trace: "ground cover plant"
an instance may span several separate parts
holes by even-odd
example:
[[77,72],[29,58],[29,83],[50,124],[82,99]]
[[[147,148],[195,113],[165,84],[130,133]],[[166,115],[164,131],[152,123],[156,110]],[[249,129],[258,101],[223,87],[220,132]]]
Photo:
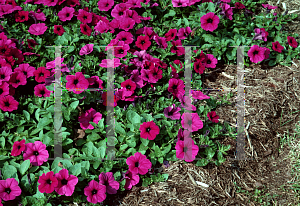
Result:
[[[293,58],[299,54],[298,37],[281,31],[284,25],[297,16],[295,15],[270,14],[270,10],[276,8],[261,1],[237,1],[233,0],[211,1],[122,1],[80,1],[76,0],[60,1],[1,1],[1,31],[0,50],[1,54],[0,117],[2,133],[0,138],[1,148],[1,168],[0,197],[4,204],[43,205],[56,205],[75,201],[84,202],[90,205],[103,203],[108,196],[113,196],[119,191],[129,190],[140,182],[145,186],[158,181],[165,181],[169,176],[154,171],[154,166],[158,164],[168,166],[168,162],[183,159],[187,162],[195,162],[196,167],[211,164],[221,165],[225,160],[229,147],[222,145],[215,139],[221,135],[235,138],[235,128],[218,122],[219,115],[214,110],[219,106],[227,103],[232,94],[222,97],[220,102],[210,97],[209,92],[189,91],[193,98],[186,100],[184,86],[185,51],[182,45],[199,45],[192,49],[192,88],[202,89],[202,75],[204,71],[213,69],[218,64],[228,63],[236,64],[237,54],[237,46],[248,45],[245,49],[245,65],[252,63],[262,63],[271,66],[278,64],[290,65]],[[119,161],[99,160],[106,157],[106,91],[76,91],[76,88],[107,88],[107,50],[106,45],[115,46],[114,61],[115,93],[114,97],[116,138],[115,139],[116,157],[124,159]],[[54,146],[53,121],[54,117],[54,86],[55,58],[54,48],[45,47],[53,45],[70,46],[62,49],[62,87],[75,90],[62,92],[62,112],[63,116],[62,133],[63,158],[71,158],[71,160],[46,160],[53,156]],[[265,14],[258,15],[254,13],[256,7],[265,7]],[[185,116],[183,108],[193,111],[191,116]],[[81,138],[74,139],[76,129],[81,132]],[[193,134],[192,138],[183,141],[185,134]],[[184,126],[184,116],[190,121],[188,126]]]

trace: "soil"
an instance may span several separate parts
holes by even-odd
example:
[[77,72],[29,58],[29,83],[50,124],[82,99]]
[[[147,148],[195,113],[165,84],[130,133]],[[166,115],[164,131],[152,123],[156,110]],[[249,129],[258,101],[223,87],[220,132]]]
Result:
[[[197,167],[194,162],[188,163],[183,161],[171,162],[168,168],[158,165],[162,172],[169,174],[169,178],[166,182],[154,183],[147,187],[143,187],[139,184],[135,186],[129,191],[119,192],[115,195],[108,195],[103,203],[109,205],[139,205],[143,206],[162,205],[260,205],[264,203],[270,205],[296,205],[300,203],[299,195],[292,188],[293,176],[291,172],[291,161],[289,157],[290,147],[286,145],[281,151],[280,139],[289,132],[294,132],[295,124],[300,121],[299,113],[300,103],[299,81],[300,77],[300,62],[297,58],[290,67],[277,65],[273,67],[253,64],[245,68],[245,146],[246,160],[237,161],[235,156],[236,146],[236,140],[226,137],[220,140],[220,144],[231,145],[231,149],[227,153],[226,160],[220,167],[210,163],[204,167]],[[209,94],[213,96],[227,94],[230,90],[235,93],[236,81],[236,65],[223,65],[216,68],[212,71],[206,71],[207,75],[204,82],[205,88],[222,88],[226,91],[213,91]],[[236,126],[236,114],[235,97],[231,97],[231,105],[220,107],[215,111],[220,117],[220,123],[227,121],[231,126]],[[264,3],[281,7],[274,12],[284,13],[282,3],[286,3],[288,11],[299,10],[300,6],[300,1],[278,1],[273,0]],[[239,193],[238,188],[253,194],[257,189],[270,194],[260,203],[244,193]],[[299,16],[296,20],[285,26],[284,30],[300,34]],[[206,183],[208,187],[200,186],[199,182]]]

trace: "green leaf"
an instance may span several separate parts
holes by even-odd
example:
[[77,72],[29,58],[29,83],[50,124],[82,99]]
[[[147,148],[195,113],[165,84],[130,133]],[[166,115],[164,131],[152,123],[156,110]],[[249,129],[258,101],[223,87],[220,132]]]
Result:
[[101,138],[97,133],[93,132],[87,136],[87,141],[91,141],[92,142],[97,140]]
[[150,141],[149,139],[140,138],[141,141],[144,146],[148,146],[148,145]]
[[214,3],[210,2],[209,1],[207,9],[211,12],[215,12],[215,7]]
[[169,12],[169,16],[175,16],[176,14],[177,13],[173,10],[170,10]]
[[70,167],[69,171],[72,175],[77,176],[81,173],[81,164],[80,163],[76,163],[76,164]]
[[209,34],[206,34],[202,35],[202,36],[206,42],[213,43],[215,41],[215,37],[213,35]]
[[89,161],[82,161],[81,164],[81,173],[83,177],[86,177],[88,173],[90,166],[90,165]]
[[120,146],[120,151],[126,150],[125,149],[129,146],[127,144],[124,144]]
[[105,157],[106,151],[106,139],[100,141],[98,150],[100,151],[100,158],[104,159],[103,158]]
[[29,112],[28,112],[25,110],[23,110],[23,113],[28,121],[30,120],[30,116]]
[[75,47],[73,46],[69,46],[67,50],[66,49],[66,53],[70,53],[74,51],[75,49]]
[[79,100],[78,100],[76,101],[75,101],[70,104],[70,108],[73,110],[75,110],[77,107],[79,103]]
[[207,159],[203,158],[203,159],[198,160],[196,164],[196,166],[201,166],[202,167],[206,166],[209,162]]
[[3,137],[0,137],[0,144],[3,150],[4,148],[5,150],[5,137],[1,136]]
[[140,123],[141,121],[141,119],[139,115],[135,112],[131,110],[128,110],[127,114],[126,112],[126,117],[129,122],[134,123]]
[[209,159],[209,160],[214,156],[215,152],[216,151],[212,151],[214,150],[210,147],[206,147],[208,148],[205,148],[205,152],[203,152],[207,155],[207,159]]
[[20,166],[20,172],[22,176],[25,174],[28,169],[30,165],[30,160],[29,159],[24,161],[23,162]]
[[90,142],[86,143],[83,147],[82,150],[87,156],[91,156],[93,151],[93,146],[94,146],[92,142]]
[[126,135],[126,134],[125,130],[121,127],[121,123],[120,123],[116,121],[115,124],[115,129],[117,133],[124,135]]
[[180,18],[176,24],[178,28],[181,24],[181,19]]
[[15,178],[18,182],[19,183],[18,175],[17,174],[17,170],[14,166],[10,165],[4,165],[2,169],[1,170],[1,174],[3,175],[2,179],[5,180],[9,178]]
[[183,18],[183,20],[185,24],[185,26],[187,26],[188,27],[189,25],[189,21],[185,18]]

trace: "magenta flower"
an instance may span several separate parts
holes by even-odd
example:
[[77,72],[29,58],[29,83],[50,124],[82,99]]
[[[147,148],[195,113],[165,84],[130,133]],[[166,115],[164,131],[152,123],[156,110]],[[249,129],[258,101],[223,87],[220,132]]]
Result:
[[126,183],[124,187],[126,190],[130,190],[134,185],[138,184],[140,179],[138,174],[135,174],[133,173],[129,170],[125,173],[124,178],[126,179]]
[[179,94],[178,98],[181,103],[181,106],[188,110],[196,111],[196,107],[195,106],[191,104],[191,99],[188,97],[181,94]]
[[181,114],[179,112],[181,109],[179,107],[175,107],[175,104],[172,104],[172,107],[166,107],[164,110],[164,115],[168,118],[173,119],[171,120],[180,119]]
[[72,91],[76,94],[79,94],[83,92],[84,91],[80,91],[77,89],[87,89],[89,85],[89,83],[87,79],[85,79],[85,76],[81,73],[83,72],[78,72],[74,75],[68,75],[66,78],[67,81],[66,86],[67,89],[76,89]]
[[93,48],[94,44],[88,44],[83,47],[81,49],[79,53],[79,55],[85,55],[90,54],[93,50]]
[[257,28],[253,30],[256,32],[254,33],[256,33],[253,39],[254,40],[260,40],[267,41],[267,37],[269,33],[263,28]]
[[71,7],[65,7],[60,11],[58,13],[59,18],[62,22],[63,21],[71,20],[75,11],[75,9]]
[[210,54],[206,54],[206,58],[205,61],[206,59],[205,66],[208,68],[215,68],[217,63],[218,63],[218,60],[213,56],[215,55]]
[[122,58],[126,56],[127,55],[127,51],[130,49],[129,45],[124,43],[124,41],[119,41],[118,44],[118,46],[123,46],[121,47],[116,47],[114,51],[114,55],[119,58]]
[[265,54],[265,59],[268,59],[269,58],[270,50],[270,49],[265,47],[264,50],[265,48],[264,56]]
[[44,67],[40,67],[35,71],[33,73],[35,77],[35,80],[39,83],[45,82],[45,78],[49,77],[50,75],[50,71],[46,70],[46,68]]
[[205,67],[203,63],[199,60],[198,59],[195,63],[194,61],[194,69],[196,73],[203,74],[203,73],[205,69]]
[[282,53],[283,48],[284,49],[283,45],[282,47],[278,41],[275,42],[272,42],[272,48],[273,50],[278,52],[281,53]]
[[187,36],[192,32],[190,27],[185,27],[187,28],[180,28],[178,31],[177,35],[179,39],[186,39]]
[[54,25],[54,33],[60,35],[58,36],[62,36],[65,31],[62,25]]
[[116,194],[118,189],[119,189],[119,182],[114,180],[114,177],[112,172],[108,172],[106,173],[102,172],[99,176],[99,184],[102,185],[106,186],[106,192],[109,194]]
[[187,130],[180,128],[178,132],[177,139],[177,141],[176,142],[180,140],[183,141],[185,140],[183,139],[190,137],[191,133],[190,135],[191,132]]
[[172,93],[172,94],[178,98],[180,94],[183,95],[184,95],[185,92],[184,88],[185,86],[183,80],[179,79],[178,79],[173,78],[169,80],[169,84],[168,91]]
[[15,196],[20,196],[22,191],[20,187],[18,186],[18,182],[13,178],[9,178],[5,180],[0,180],[0,198],[4,200],[4,201],[8,201],[13,200],[17,197]]
[[171,29],[165,34],[166,40],[166,41],[170,41],[175,39],[177,33],[177,29]]
[[9,84],[6,82],[4,82],[4,84],[3,82],[1,86],[0,84],[0,97],[3,96],[5,96],[9,94]]
[[149,41],[149,37],[147,36],[139,36],[138,35],[137,40],[135,43],[136,46],[142,50],[146,50],[151,46],[151,42]]
[[89,36],[91,36],[92,30],[87,24],[81,24],[80,27],[82,34]]
[[228,19],[232,20],[233,10],[233,8],[229,5],[225,3],[221,3],[223,4],[220,6],[222,8],[222,12],[221,10],[220,15],[226,16]]
[[142,7],[141,2],[143,2],[143,0],[129,0],[125,3],[129,6],[131,7],[129,8],[141,8]]
[[2,82],[5,82],[9,81],[10,77],[10,76],[12,73],[12,69],[7,66],[1,66],[0,71],[0,84],[1,86]]
[[31,34],[36,35],[40,35],[44,34],[44,33],[47,29],[48,27],[44,24],[46,23],[38,23],[36,24],[32,24],[29,28],[28,32]]
[[139,129],[141,132],[140,134],[141,138],[147,139],[148,138],[150,140],[154,140],[159,133],[160,131],[159,127],[152,121],[148,122],[144,122],[143,124],[141,124]]
[[19,143],[19,141],[15,141],[13,145],[13,148],[11,154],[13,156],[17,156],[21,154],[21,152],[25,151],[25,139],[21,140]]
[[[49,69],[55,68],[55,61],[57,58],[57,62],[59,62],[58,58],[59,60],[59,57],[56,58],[56,59],[50,62],[47,62],[46,64],[46,68]],[[61,58],[61,65],[63,63],[64,59],[65,58]]]
[[116,19],[121,19],[125,17],[126,17],[126,13],[128,9],[128,5],[125,3],[120,3],[118,4],[117,4],[111,12],[111,16],[115,18]]
[[133,93],[136,88],[136,83],[131,80],[132,79],[127,79],[127,80],[121,83],[121,88],[125,88],[127,91],[131,91]]
[[[183,113],[183,115],[181,117],[181,123],[183,128],[189,130],[191,132],[193,132],[198,131],[198,130],[203,128],[203,123],[197,113]],[[185,119],[186,116],[186,120]],[[186,121],[186,123],[184,122]]]
[[89,78],[86,79],[89,81],[89,88],[99,88],[103,89],[103,81],[101,79],[100,80],[98,76],[92,76]]
[[34,87],[34,92],[35,96],[40,97],[50,97],[52,91],[50,91],[46,88],[44,84],[39,84]]
[[294,48],[297,48],[298,44],[295,39],[294,37],[289,36],[287,37],[288,43],[289,45]]
[[16,88],[20,85],[25,85],[27,84],[27,80],[25,74],[24,76],[23,72],[18,72],[16,71],[12,73],[8,82],[11,85],[15,88]]
[[48,161],[49,154],[46,148],[46,145],[44,144],[40,141],[36,141],[33,143],[28,143],[24,146],[26,146],[23,156],[24,160],[25,160],[29,159],[31,164],[34,166],[41,166],[43,163]]
[[98,4],[98,7],[100,11],[107,11],[111,9],[114,4],[114,0],[99,0],[97,4]]
[[220,23],[219,17],[212,12],[210,12],[200,18],[202,30],[203,29],[207,31],[211,31],[211,32],[217,29],[218,27],[219,21]]
[[184,7],[188,6],[189,0],[172,0],[173,7]]
[[84,24],[91,23],[92,21],[92,17],[94,16],[90,13],[82,9],[79,9],[79,14],[78,12],[77,19],[79,20]]
[[178,57],[179,56],[180,56],[184,54],[185,52],[185,50],[183,46],[182,48],[182,43],[180,39],[179,40],[173,41],[170,43],[173,45],[170,50],[171,50],[172,53],[176,53]]
[[187,162],[192,162],[195,158],[198,153],[199,149],[200,148],[196,145],[194,143],[193,139],[189,138],[185,138],[184,141],[178,140],[175,147],[176,151],[176,157],[181,160],[183,160],[183,159]]
[[158,44],[158,48],[166,49],[168,46],[168,44],[166,42],[166,38],[162,37],[160,37],[157,35],[156,34],[153,38],[156,42]]
[[109,25],[106,23],[102,21],[99,21],[95,27],[94,26],[94,30],[99,31],[101,33],[107,33],[107,32],[109,29]]
[[268,4],[262,4],[263,7],[269,9],[275,9],[279,7],[276,6],[272,6]]
[[35,68],[31,66],[27,63],[22,63],[24,64],[20,64],[19,67],[18,67],[14,69],[14,72],[22,72],[26,77],[27,78],[34,76],[33,72],[35,71]]
[[49,171],[51,172],[43,173],[40,177],[39,175],[38,183],[41,183],[38,186],[38,190],[42,193],[52,193],[58,185],[58,181],[56,177],[55,178],[54,173],[53,171]]
[[203,100],[204,99],[209,99],[210,97],[205,95],[200,91],[196,91],[192,90],[192,97],[195,99]]
[[58,181],[58,185],[55,189],[55,190],[59,195],[72,196],[73,193],[76,185],[78,183],[78,179],[77,177],[73,175],[69,175],[68,171],[67,169],[63,169],[58,172],[60,173],[56,173],[55,176],[56,177]]
[[218,123],[219,122],[218,118],[219,120],[219,116],[215,114],[217,113],[214,111],[210,111],[212,112],[208,112],[207,116],[209,119],[210,120],[214,123]]
[[133,36],[130,32],[122,31],[117,34],[115,39],[120,41],[124,41],[124,43],[129,45],[130,44],[133,42]]
[[1,96],[0,99],[0,109],[5,112],[7,111],[11,112],[15,110],[17,110],[19,103],[19,102],[15,100],[13,96],[9,95],[5,96]]
[[59,0],[44,0],[43,3],[45,5],[49,7],[52,6],[56,6],[56,5],[58,1]]
[[129,169],[132,173],[137,174],[145,175],[152,166],[152,163],[145,157],[147,156],[140,153],[141,152],[136,152],[134,156],[131,156],[127,158],[126,163],[128,165]]
[[238,2],[236,2],[235,5],[235,9],[244,9],[245,7],[242,3]]
[[94,127],[88,122],[93,122],[97,124],[102,118],[102,114],[100,112],[96,112],[96,110],[92,108],[91,108],[88,110],[83,114],[79,117],[78,116],[78,120],[80,123],[81,128],[85,130],[88,129],[94,129]]
[[[101,63],[102,64],[99,64],[100,67],[104,67],[105,68],[110,67],[115,68],[120,66],[121,65],[120,60],[121,59],[116,58],[115,57],[113,62],[112,63],[110,59],[107,64],[107,59],[103,59]],[[111,62],[111,65],[108,63]]]
[[96,204],[105,200],[106,198],[106,193],[105,195],[106,190],[106,188],[105,186],[100,184],[94,180],[91,180],[88,186],[84,188],[84,193],[87,197],[87,201],[92,203],[95,204]]
[[250,58],[250,61],[254,63],[257,63],[264,60],[265,58],[264,54],[265,50],[264,48],[258,46],[258,45],[254,45],[249,49],[248,53],[247,53]]

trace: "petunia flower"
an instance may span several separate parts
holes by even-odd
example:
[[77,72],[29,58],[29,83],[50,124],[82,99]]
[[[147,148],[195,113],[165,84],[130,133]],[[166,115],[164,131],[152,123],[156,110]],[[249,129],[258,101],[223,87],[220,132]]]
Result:
[[54,33],[60,35],[58,36],[62,36],[65,31],[62,25],[54,25]]
[[172,46],[170,50],[171,50],[172,53],[176,53],[178,57],[179,56],[180,56],[184,54],[185,53],[185,49],[182,47],[182,43],[180,39],[179,40],[173,41],[171,42]]
[[51,172],[43,173],[40,177],[39,175],[38,183],[41,183],[38,186],[38,188],[39,192],[44,193],[52,193],[58,185],[58,181],[56,177],[55,178],[54,173],[53,171],[49,171]]
[[66,86],[67,89],[76,89],[72,91],[74,92],[72,93],[79,94],[81,93],[84,92],[77,89],[87,89],[89,85],[89,83],[87,79],[85,79],[85,76],[81,73],[83,72],[78,72],[74,75],[68,75],[66,78],[67,81]]
[[219,120],[219,116],[215,114],[217,113],[214,111],[210,111],[212,112],[208,112],[207,116],[211,122],[212,121],[214,123],[218,123],[219,122],[218,118]]
[[206,60],[205,65],[205,67],[210,68],[215,68],[217,63],[218,63],[218,60],[213,56],[215,55],[210,54],[206,54],[206,57],[205,62]]
[[74,14],[75,10],[74,8],[70,7],[65,7],[60,11],[58,12],[58,16],[61,21],[64,21],[71,20]]
[[7,82],[3,82],[1,86],[0,84],[0,97],[3,96],[5,96],[9,94],[9,84]]
[[210,97],[205,95],[200,91],[196,91],[192,90],[192,97],[195,99],[203,100],[204,99],[209,99]]
[[28,17],[29,13],[28,11],[17,11],[19,12],[15,14],[15,21],[18,22],[23,22],[28,21]]
[[181,114],[179,112],[181,109],[179,107],[175,107],[175,104],[172,104],[172,107],[166,107],[164,110],[164,115],[168,118],[172,119],[173,120],[180,119]]
[[119,189],[119,182],[117,181],[115,181],[114,177],[112,172],[105,172],[107,173],[102,172],[99,176],[99,184],[104,185],[106,188],[106,192],[109,194],[116,194],[118,189]]
[[127,80],[121,83],[121,88],[124,88],[129,91],[134,92],[135,88],[136,90],[136,86],[135,81],[134,83],[131,79],[127,79]]
[[8,82],[11,85],[15,88],[16,88],[20,85],[26,85],[27,83],[27,79],[25,75],[24,76],[23,72],[20,72],[16,71],[12,73]]
[[173,7],[184,7],[188,6],[189,0],[172,0]]
[[96,204],[101,202],[105,200],[106,198],[106,193],[105,195],[106,189],[106,187],[105,186],[100,184],[94,180],[91,180],[88,186],[84,188],[84,193],[87,197],[87,201],[91,203]]
[[115,68],[120,66],[121,65],[120,60],[121,59],[115,58],[114,59],[114,60],[111,65],[111,63],[108,63],[112,61],[109,59],[111,61],[107,61],[107,59],[103,59],[100,65],[99,63],[100,68],[101,67],[107,68],[110,67]]
[[229,7],[231,6],[225,3],[222,3],[220,7],[222,8],[222,12],[221,10],[220,15],[226,16],[228,19],[232,20],[233,11],[233,7]]
[[249,50],[247,53],[250,58],[250,61],[254,63],[257,63],[264,60],[265,58],[264,54],[265,50],[266,49],[262,49],[264,48],[257,46],[259,45],[253,45]]
[[136,152],[134,156],[131,156],[127,158],[126,163],[128,165],[129,169],[132,173],[137,174],[145,175],[152,166],[152,164],[149,159],[146,158],[146,155],[141,154],[140,152]]
[[52,91],[50,91],[46,88],[44,84],[39,84],[34,87],[34,92],[35,96],[42,97],[50,97],[50,95]]
[[60,173],[56,173],[55,176],[56,177],[58,181],[58,185],[55,189],[55,190],[59,195],[72,196],[73,193],[76,185],[78,183],[78,179],[77,177],[73,175],[69,175],[68,171],[67,169],[63,169],[58,172]]
[[176,79],[172,78],[169,80],[169,84],[168,91],[172,93],[175,97],[179,98],[179,94],[184,95],[185,91],[184,88],[185,86],[183,80],[179,79]]
[[80,51],[79,54],[80,55],[85,55],[90,54],[93,50],[93,48],[94,44],[88,44],[84,46],[83,46]]
[[92,21],[92,17],[94,16],[90,13],[82,9],[79,9],[77,17],[77,19],[83,23],[84,24],[91,23]]
[[19,64],[19,66],[13,70],[16,72],[22,72],[25,76],[27,78],[34,76],[34,74],[33,74],[35,70],[35,68],[31,66],[27,63],[22,63],[24,64]]
[[5,82],[9,81],[12,73],[12,69],[10,67],[6,66],[1,66],[0,71],[0,85],[4,82]]
[[46,23],[38,23],[36,24],[32,24],[29,28],[28,32],[31,34],[36,35],[40,35],[44,34],[48,27],[44,24]]
[[176,150],[176,157],[181,160],[183,160],[183,158],[186,162],[190,162],[194,161],[195,158],[198,153],[199,149],[199,147],[198,146],[194,144],[194,140],[190,138],[185,138],[184,141],[179,140],[176,144],[175,148]]
[[25,139],[21,140],[19,143],[19,141],[15,141],[13,145],[13,148],[11,154],[12,156],[16,156],[20,155],[24,150],[25,152]]
[[176,138],[175,143],[179,141],[179,140],[184,141],[184,139],[190,137],[191,136],[191,132],[185,129],[180,128],[177,135],[177,140]]
[[294,48],[297,48],[298,44],[295,39],[294,37],[289,36],[287,37],[288,43],[289,45]]
[[0,99],[0,109],[5,112],[7,111],[11,112],[15,110],[17,110],[19,103],[19,102],[15,100],[13,96],[9,95],[5,96],[1,96]]
[[178,31],[177,35],[179,39],[186,39],[187,36],[192,32],[190,27],[185,27],[187,28],[180,28]]
[[13,200],[17,197],[15,196],[20,196],[22,192],[21,188],[18,185],[18,181],[13,178],[9,178],[5,180],[0,180],[0,198],[4,200],[4,201],[8,201]]
[[257,28],[253,31],[255,31],[255,35],[253,39],[254,40],[260,40],[267,41],[267,37],[269,33],[263,28]]
[[48,161],[49,154],[46,148],[46,145],[44,144],[40,141],[36,141],[33,143],[28,143],[24,146],[26,146],[23,156],[24,160],[25,160],[29,159],[31,164],[34,166],[41,166],[43,163]]
[[171,29],[165,34],[166,40],[167,41],[169,41],[174,40],[177,34],[177,29]]
[[211,31],[211,32],[217,29],[218,27],[219,21],[220,23],[219,17],[212,12],[210,12],[205,15],[204,15],[200,18],[201,24],[201,28],[207,31]]
[[282,53],[283,48],[284,49],[283,45],[282,47],[278,41],[275,42],[272,42],[272,48],[273,50],[278,52],[281,53]]
[[133,186],[139,183],[140,178],[138,174],[132,173],[129,169],[124,175],[124,179],[126,179],[126,182],[124,187],[126,190],[130,190]]
[[143,124],[141,124],[139,129],[141,133],[140,134],[141,138],[146,139],[148,138],[150,140],[154,140],[159,133],[160,131],[159,127],[152,121],[148,122],[144,122]]
[[122,31],[117,34],[115,39],[120,41],[124,41],[124,43],[129,45],[130,44],[133,42],[133,36],[130,32]]
[[46,68],[44,67],[40,67],[35,71],[33,73],[35,77],[35,80],[39,83],[45,82],[45,78],[49,77],[50,75],[50,71],[46,70]]
[[203,123],[197,113],[183,113],[183,115],[181,117],[181,123],[183,128],[189,130],[191,132],[193,132],[198,131],[198,130],[203,128]]
[[96,125],[102,118],[102,114],[100,112],[96,112],[96,110],[92,108],[91,108],[88,110],[80,116],[79,115],[78,120],[80,123],[81,128],[85,130],[88,129],[94,129],[94,126],[89,123],[90,122],[94,122]]
[[98,5],[98,9],[101,11],[107,11],[111,9],[114,4],[114,0],[99,0],[97,4]]
[[146,50],[151,46],[151,42],[149,41],[149,37],[147,36],[139,36],[138,35],[137,40],[135,43],[136,46],[142,50]]

